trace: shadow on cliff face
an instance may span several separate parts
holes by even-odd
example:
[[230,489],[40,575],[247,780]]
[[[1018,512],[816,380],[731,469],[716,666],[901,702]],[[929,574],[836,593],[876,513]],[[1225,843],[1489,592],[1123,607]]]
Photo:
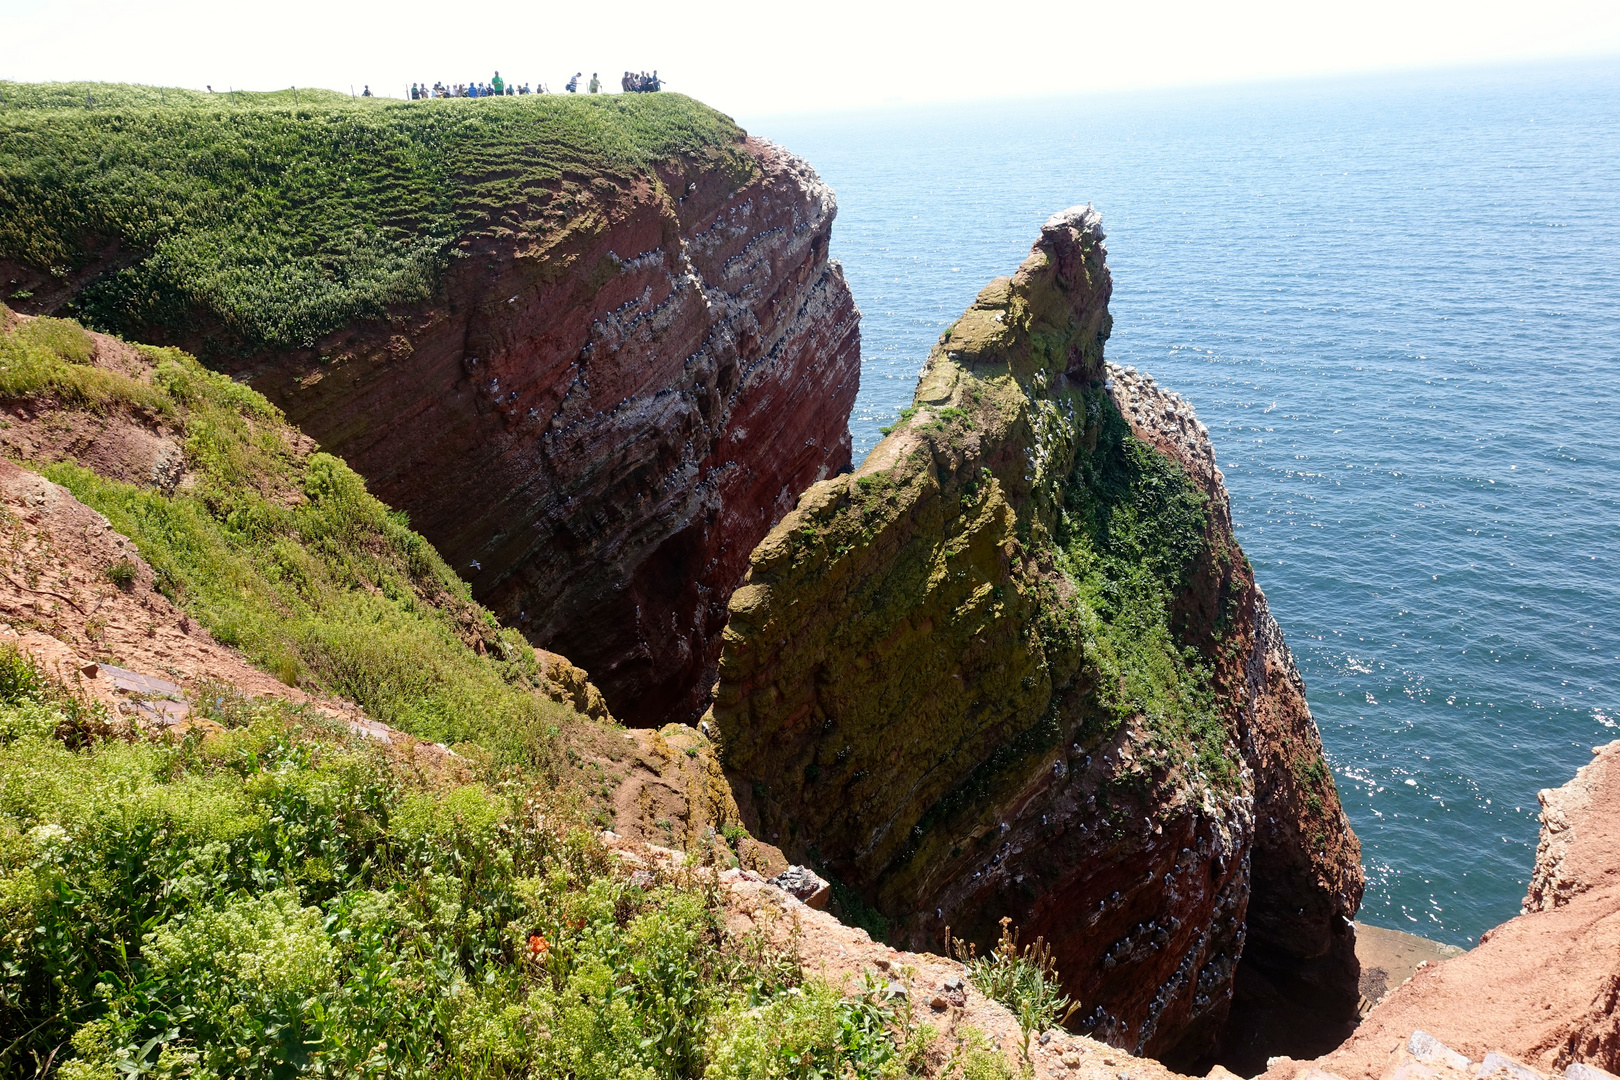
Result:
[[754,547],[808,484],[847,468],[850,454],[847,420],[859,382],[858,312],[827,245],[835,211],[831,193],[803,162],[764,142],[746,141],[747,176],[702,161],[674,163],[657,183],[633,176],[589,187],[595,224],[526,243],[487,240],[446,279],[447,303],[418,313],[419,324],[396,358],[382,341],[360,337],[352,375],[306,386],[286,363],[259,373],[254,384],[276,382],[282,405],[317,438],[342,450],[381,496],[400,506],[470,582],[478,599],[539,646],[563,653],[589,670],[615,715],[636,727],[696,721],[709,697],[728,600]]
[[1307,962],[1251,943],[1236,970],[1229,1017],[1210,1045],[1189,1053],[1171,1052],[1163,1058],[1168,1067],[1192,1074],[1202,1074],[1216,1064],[1247,1078],[1265,1071],[1269,1059],[1281,1056],[1308,1059],[1330,1052],[1353,1034],[1361,1017],[1358,1011],[1360,967],[1355,958],[1353,936],[1347,935],[1350,948]]
[[1263,974],[1283,997],[1318,984],[1328,1012],[1357,996],[1349,925],[1362,893],[1358,847],[1340,808],[1294,664],[1232,533],[1227,495],[1206,432],[1187,403],[1142,375],[1104,363],[1111,283],[1098,215],[1082,207],[1051,218],[1017,275],[990,283],[929,356],[909,413],[851,476],[816,483],[754,552],[746,583],[733,594],[712,713],[733,787],[749,827],[831,875],[892,925],[891,941],[939,949],[946,929],[987,949],[1004,914],[1050,944],[1068,989],[1082,1004],[1075,1026],[1133,1052],[1190,1061],[1211,1054],[1226,1029],[1240,955],[1258,958],[1237,985],[1260,988]]

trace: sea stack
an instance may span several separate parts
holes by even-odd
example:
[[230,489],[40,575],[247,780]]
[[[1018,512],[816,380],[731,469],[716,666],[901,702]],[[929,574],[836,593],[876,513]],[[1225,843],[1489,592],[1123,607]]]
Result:
[[1211,1047],[1228,1015],[1239,959],[1254,954],[1275,974],[1313,986],[1329,1012],[1355,1013],[1352,917],[1363,889],[1358,846],[1340,807],[1296,668],[1232,532],[1227,493],[1206,432],[1185,400],[1104,359],[1112,286],[1099,214],[1082,206],[1051,217],[1016,275],[992,281],[931,351],[910,410],[853,474],[816,483],[755,551],[746,582],[733,596],[712,715],[739,802],[752,829],[827,872],[890,921],[899,940],[940,950],[949,932],[987,948],[1005,915],[1051,946],[1068,989],[1082,1004],[1078,1026],[1132,1052],[1188,1060]]

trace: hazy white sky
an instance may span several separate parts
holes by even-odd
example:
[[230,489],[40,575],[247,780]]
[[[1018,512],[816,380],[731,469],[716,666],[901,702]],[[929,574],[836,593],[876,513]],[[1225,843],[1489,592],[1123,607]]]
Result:
[[943,0],[928,4],[841,0],[806,3],[539,2],[511,0],[370,3],[293,0],[253,3],[185,0],[0,0],[1,78],[26,81],[82,79],[258,89],[308,85],[402,95],[411,80],[483,81],[497,68],[510,80],[547,83],[556,92],[573,71],[599,71],[615,89],[624,69],[658,69],[670,86],[739,116],[918,102],[1253,81],[1385,69],[1409,69],[1620,53],[1620,3],[1615,0],[1289,0],[1117,0],[1108,4],[1063,0]]

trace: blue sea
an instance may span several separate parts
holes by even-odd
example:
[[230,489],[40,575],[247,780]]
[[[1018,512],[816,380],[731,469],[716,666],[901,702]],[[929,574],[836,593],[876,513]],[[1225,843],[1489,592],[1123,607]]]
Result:
[[1368,884],[1362,919],[1461,945],[1517,913],[1537,845],[1537,789],[1565,783],[1597,746],[1620,733],[1620,60],[1313,83],[756,119],[743,124],[809,158],[840,198],[834,245],[863,314],[863,384],[851,425],[859,459],[907,402],[928,347],[991,277],[1012,272],[1052,211],[1091,201],[1103,214],[1115,284],[1110,359],[1145,370],[1189,397],[1212,433],[1244,547],[1299,660],[1339,788],[1362,844]]

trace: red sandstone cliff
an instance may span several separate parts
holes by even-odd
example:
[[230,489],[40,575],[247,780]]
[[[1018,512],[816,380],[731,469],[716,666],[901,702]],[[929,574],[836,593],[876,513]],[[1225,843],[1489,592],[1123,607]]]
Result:
[[851,457],[847,421],[859,383],[858,314],[839,267],[826,256],[835,207],[832,193],[803,161],[766,142],[747,139],[748,175],[711,158],[669,162],[653,175],[610,177],[534,192],[532,205],[510,207],[505,226],[463,239],[434,304],[336,334],[310,356],[264,355],[233,370],[280,406],[294,423],[365,476],[371,490],[409,519],[472,585],[476,597],[541,646],[563,653],[590,671],[616,716],[640,726],[695,718],[707,701],[728,601],[753,548],[809,484],[845,469]]
[[1253,815],[1252,846],[1246,851],[1250,880],[1242,958],[1235,972],[1233,1005],[1217,1044],[1216,1058],[1238,1072],[1257,1073],[1271,1055],[1321,1053],[1349,1035],[1358,1020],[1354,920],[1364,889],[1359,843],[1339,802],[1296,662],[1233,534],[1229,497],[1207,432],[1183,397],[1128,369],[1112,368],[1112,397],[1139,439],[1177,462],[1210,499],[1209,544],[1177,601],[1180,631],[1211,659],[1252,779]]
[[[1347,1080],[1383,1080],[1405,1069],[1402,1080],[1424,1080],[1490,1074],[1489,1053],[1515,1059],[1533,1069],[1511,1074],[1520,1080],[1563,1071],[1580,1076],[1579,1064],[1620,1073],[1620,743],[1595,748],[1594,759],[1561,788],[1541,791],[1541,837],[1523,914],[1485,933],[1476,949],[1438,964],[1427,966],[1376,1005],[1351,1039],[1314,1063],[1279,1060],[1265,1074],[1266,1080],[1291,1080],[1311,1066]],[[1412,1038],[1421,1031],[1443,1045],[1435,1050]]]

